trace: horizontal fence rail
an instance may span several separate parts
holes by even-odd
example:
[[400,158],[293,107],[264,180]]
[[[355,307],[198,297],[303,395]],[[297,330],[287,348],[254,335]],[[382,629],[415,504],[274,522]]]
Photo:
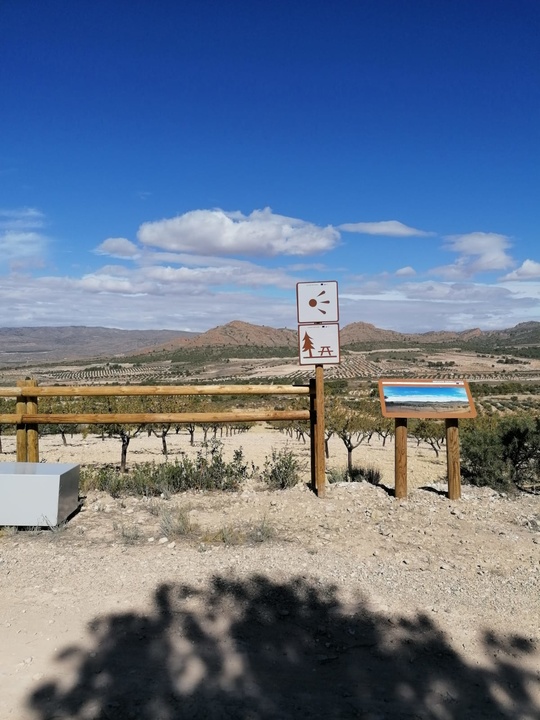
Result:
[[[38,386],[36,380],[28,379],[17,382],[17,387],[0,387],[0,397],[13,398],[16,402],[15,413],[0,413],[0,424],[15,424],[17,431],[17,462],[39,462],[39,425],[49,424],[112,425],[189,424],[253,422],[260,421],[309,421],[310,425],[312,487],[320,497],[324,495],[325,484],[324,431],[324,389],[321,372],[309,385],[250,385],[124,386]],[[213,395],[309,396],[310,408],[305,410],[238,409],[229,411],[186,412],[98,413],[39,413],[38,398],[122,397],[137,396],[209,396]]]
[[26,386],[14,388],[0,388],[0,397],[56,397],[115,396],[142,396],[149,395],[153,396],[166,395],[171,396],[190,395],[310,395],[310,386],[302,385],[227,385],[205,386],[131,386],[64,386],[52,387]]

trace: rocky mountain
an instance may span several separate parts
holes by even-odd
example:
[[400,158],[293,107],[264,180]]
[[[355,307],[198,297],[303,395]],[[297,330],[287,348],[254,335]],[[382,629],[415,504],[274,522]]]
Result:
[[[407,345],[432,344],[484,344],[488,347],[493,345],[532,344],[540,343],[540,322],[532,322],[522,323],[512,328],[495,331],[482,331],[479,327],[462,331],[431,331],[423,333],[405,333],[379,328],[372,324],[363,322],[355,322],[340,328],[340,341],[343,348],[358,345],[374,344]],[[216,327],[193,338],[173,340],[165,346],[169,350],[209,347],[244,346],[285,347],[296,347],[298,342],[296,329],[276,329],[271,327],[255,325],[240,321],[236,321]]]
[[381,329],[371,324],[363,322],[356,322],[345,326],[340,329],[340,342],[342,346],[352,345],[364,343],[378,342],[386,342],[393,343],[397,342],[402,343],[406,342],[409,336],[396,331]]
[[481,337],[486,334],[479,329],[471,329],[459,332],[451,331],[431,331],[423,333],[401,333],[396,331],[381,329],[371,324],[362,322],[356,322],[341,328],[340,337],[342,346],[370,343],[429,344],[450,343],[455,342],[460,343]]
[[241,321],[234,321],[224,325],[215,327],[195,337],[175,339],[163,346],[163,350],[172,351],[182,349],[188,349],[212,346],[218,347],[237,346],[282,347],[296,347],[298,343],[296,330],[271,328],[273,327],[255,325]]
[[[297,330],[255,325],[241,321],[234,321],[199,334],[179,331],[161,330],[124,330],[95,327],[48,327],[0,328],[0,365],[31,364],[86,359],[119,358],[123,356],[165,351],[194,350],[204,348],[232,347],[297,348]],[[341,328],[340,336],[342,348],[370,345],[409,345],[454,343],[460,345],[489,348],[499,345],[504,346],[535,345],[540,344],[540,322],[519,323],[514,327],[497,331],[467,330],[461,332],[435,331],[408,334],[380,328],[366,322],[355,322]]]
[[519,344],[529,344],[540,343],[540,322],[530,321],[521,323],[511,328],[498,331],[489,331],[481,334],[487,339],[491,340]]

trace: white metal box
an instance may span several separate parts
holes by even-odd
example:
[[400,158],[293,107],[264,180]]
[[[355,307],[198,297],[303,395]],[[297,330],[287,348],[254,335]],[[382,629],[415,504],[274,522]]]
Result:
[[75,464],[14,462],[0,463],[0,526],[53,527],[64,521],[79,507],[79,488],[80,466]]

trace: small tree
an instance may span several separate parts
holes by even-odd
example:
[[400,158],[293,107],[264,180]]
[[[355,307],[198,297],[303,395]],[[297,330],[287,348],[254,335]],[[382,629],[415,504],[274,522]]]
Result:
[[[153,396],[148,405],[148,411],[158,413],[176,413],[185,411],[185,402],[177,396]],[[173,425],[170,421],[163,423],[154,423],[148,427],[148,432],[161,439],[162,449],[162,453],[167,459],[168,453],[167,437]]]
[[429,445],[434,451],[437,458],[445,441],[445,426],[440,420],[430,419],[415,419],[411,422],[410,429],[410,434],[417,439],[417,446],[422,441]]
[[[110,424],[98,426],[101,432],[111,437],[116,437],[120,439],[121,443],[121,449],[120,468],[121,472],[127,472],[127,455],[128,449],[131,439],[139,435],[145,427],[145,423],[135,425],[133,424]],[[106,398],[107,402],[107,412],[115,414],[119,414],[136,413],[141,412],[141,398],[137,396],[133,397],[118,397],[114,396]]]
[[347,467],[350,478],[354,475],[354,470],[352,458],[353,452],[361,443],[370,438],[373,433],[373,418],[343,403],[338,402],[327,415],[326,421],[328,426],[343,442],[347,451]]
[[385,447],[387,439],[395,434],[395,428],[393,420],[391,418],[383,417],[382,415],[376,419],[375,424],[375,431],[380,439],[381,437],[383,447]]
[[[83,398],[75,398],[67,399],[60,397],[45,397],[40,399],[40,412],[51,414],[60,414],[68,412],[84,412],[84,405]],[[60,434],[63,446],[67,446],[67,433],[73,434],[78,428],[72,424],[60,423],[55,424],[42,425],[41,433],[51,435]]]

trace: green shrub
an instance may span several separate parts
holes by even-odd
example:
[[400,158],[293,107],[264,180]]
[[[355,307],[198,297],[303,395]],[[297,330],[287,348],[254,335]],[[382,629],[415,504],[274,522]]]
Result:
[[462,433],[461,449],[463,478],[472,484],[480,486],[488,486],[498,490],[525,489],[537,488],[540,475],[540,419],[522,415],[497,419],[492,418],[467,425]]
[[261,478],[268,488],[274,490],[291,488],[298,484],[302,467],[300,462],[291,449],[285,448],[278,450],[273,448],[270,457],[266,456]]
[[333,467],[327,469],[327,478],[329,483],[333,484],[341,482],[348,482],[350,479],[349,474],[346,468],[339,468]]
[[219,441],[213,440],[205,444],[194,459],[185,457],[172,463],[163,463],[147,462],[134,465],[128,473],[122,473],[112,465],[99,468],[84,468],[81,473],[81,486],[83,490],[95,489],[109,492],[114,497],[121,495],[140,495],[149,497],[161,495],[168,495],[189,490],[215,490],[230,491],[237,490],[254,469],[249,470],[241,448],[235,451],[233,460],[228,463],[224,460],[222,453],[223,444]]
[[118,497],[122,492],[125,482],[125,475],[120,473],[114,466],[106,465],[101,467],[82,467],[80,471],[80,485],[82,491],[94,490],[105,491],[110,493],[112,497]]
[[504,471],[503,452],[500,438],[496,425],[470,425],[461,435],[461,446],[462,472],[463,478],[471,484],[479,486],[487,486],[497,489],[504,489],[508,487],[508,481]]
[[141,531],[139,527],[135,525],[122,525],[120,528],[120,536],[124,544],[129,545],[137,544],[142,540],[143,536]]
[[160,530],[163,535],[170,539],[175,538],[186,537],[193,534],[197,528],[191,522],[188,509],[184,508],[165,508],[161,511],[160,518]]
[[242,524],[238,526],[234,525],[226,525],[214,530],[206,532],[201,536],[204,543],[213,544],[223,544],[228,546],[241,545],[254,545],[269,541],[275,538],[275,529],[263,518],[260,522],[254,523]]
[[372,466],[368,466],[364,467],[360,466],[353,466],[350,471],[348,468],[331,468],[328,472],[328,479],[331,484],[339,482],[359,482],[364,481],[377,486],[381,480],[381,471]]
[[360,469],[361,479],[373,485],[379,485],[381,480],[381,472],[376,468],[372,466],[367,466]]

